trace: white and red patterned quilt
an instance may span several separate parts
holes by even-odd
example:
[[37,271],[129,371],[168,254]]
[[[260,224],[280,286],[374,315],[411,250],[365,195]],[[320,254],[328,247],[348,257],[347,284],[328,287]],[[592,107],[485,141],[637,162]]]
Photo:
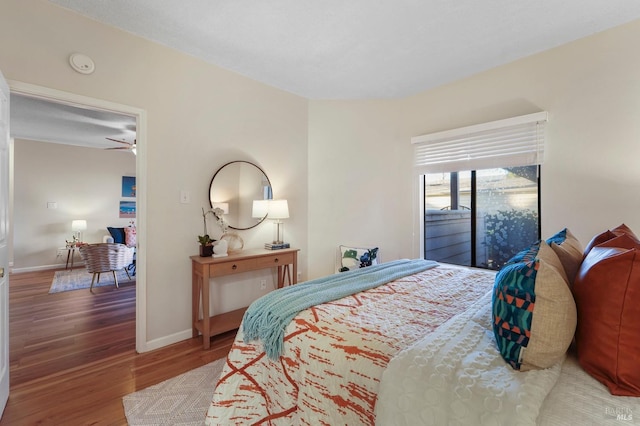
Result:
[[402,278],[376,288],[302,311],[289,325],[285,332],[284,352],[277,362],[266,357],[260,341],[245,343],[240,329],[230,352],[206,416],[206,425],[252,424],[273,425],[374,425],[375,419],[374,410],[382,373],[391,359],[400,351],[431,332],[454,315],[464,311],[493,287],[494,272],[441,265],[420,273]]

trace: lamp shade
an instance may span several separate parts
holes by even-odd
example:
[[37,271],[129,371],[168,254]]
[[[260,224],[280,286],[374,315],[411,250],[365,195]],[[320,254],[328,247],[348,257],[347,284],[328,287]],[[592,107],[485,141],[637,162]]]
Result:
[[269,201],[271,200],[253,200],[252,211],[252,217],[255,218],[264,218],[267,214],[269,210]]
[[72,226],[72,231],[76,232],[79,231],[83,231],[87,229],[87,221],[85,220],[73,220],[72,223],[71,228]]
[[271,219],[282,219],[289,218],[289,213],[287,200],[271,200],[269,206],[268,217]]

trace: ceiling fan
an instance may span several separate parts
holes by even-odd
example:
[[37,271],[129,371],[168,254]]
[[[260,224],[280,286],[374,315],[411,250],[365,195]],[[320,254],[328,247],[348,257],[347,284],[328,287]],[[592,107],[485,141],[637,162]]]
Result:
[[114,142],[122,144],[127,146],[107,148],[105,149],[110,150],[130,150],[135,156],[136,154],[136,140],[135,138],[133,142],[129,142],[124,140],[119,140],[107,137],[106,139]]

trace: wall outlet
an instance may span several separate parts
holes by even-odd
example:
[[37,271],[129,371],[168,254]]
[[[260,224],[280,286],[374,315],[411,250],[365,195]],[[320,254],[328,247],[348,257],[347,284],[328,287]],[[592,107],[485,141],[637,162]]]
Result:
[[266,289],[266,281],[267,280],[263,279],[261,280],[260,281],[260,289],[262,290]]

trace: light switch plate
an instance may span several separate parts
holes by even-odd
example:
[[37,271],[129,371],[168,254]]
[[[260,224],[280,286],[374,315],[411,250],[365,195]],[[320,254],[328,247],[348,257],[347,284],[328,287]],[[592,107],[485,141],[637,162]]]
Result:
[[180,203],[185,204],[191,203],[190,202],[190,195],[189,191],[181,190],[180,193]]

